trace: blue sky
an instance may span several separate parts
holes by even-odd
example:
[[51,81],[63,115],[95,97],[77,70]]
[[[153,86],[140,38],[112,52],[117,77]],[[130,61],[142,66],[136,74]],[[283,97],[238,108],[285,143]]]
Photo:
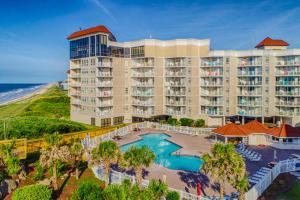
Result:
[[10,83],[49,82],[66,79],[65,72],[68,68],[68,42],[65,38],[74,31],[101,24],[106,25],[114,34],[119,41],[134,40],[152,37],[156,39],[195,38],[211,38],[211,49],[250,49],[267,36],[284,39],[291,44],[291,48],[300,48],[300,0],[225,0],[221,1],[201,0],[190,1],[186,0],[138,0],[58,0],[28,0],[24,1],[14,0],[2,0],[0,8],[0,83]]

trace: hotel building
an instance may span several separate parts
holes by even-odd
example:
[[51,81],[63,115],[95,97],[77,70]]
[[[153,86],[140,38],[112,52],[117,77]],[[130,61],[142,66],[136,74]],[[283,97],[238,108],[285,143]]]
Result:
[[72,33],[68,38],[70,45],[69,93],[71,100],[71,120],[101,126],[105,126],[127,122],[133,122],[157,119],[165,119],[169,116],[176,118],[188,117],[194,119],[204,118],[208,126],[223,126],[227,120],[239,119],[242,124],[249,119],[257,119],[263,122],[283,122],[294,125],[300,122],[300,49],[288,49],[289,44],[282,40],[265,39],[257,45],[256,49],[241,51],[220,51],[210,50],[210,40],[186,39],[164,40],[149,39],[127,42],[117,42],[113,34],[103,25]]

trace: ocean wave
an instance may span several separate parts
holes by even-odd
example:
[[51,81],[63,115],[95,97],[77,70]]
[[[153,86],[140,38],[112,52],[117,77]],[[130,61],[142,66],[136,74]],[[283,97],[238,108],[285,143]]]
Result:
[[0,93],[0,104],[2,104],[10,101],[13,100],[23,97],[32,93],[36,91],[45,85],[37,85],[39,86],[35,86],[26,88],[20,88],[16,89],[6,92],[4,92]]

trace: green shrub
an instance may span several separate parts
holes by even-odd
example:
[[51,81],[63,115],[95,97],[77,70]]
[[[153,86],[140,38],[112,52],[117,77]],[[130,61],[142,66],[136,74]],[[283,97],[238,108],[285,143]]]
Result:
[[[56,132],[61,133],[59,134],[81,131],[88,129],[83,125],[79,123],[61,119],[42,117],[29,116],[27,117],[18,117],[10,119],[7,123],[9,128],[6,135],[10,138],[23,138],[32,139],[41,137],[47,134],[52,134]],[[0,119],[0,139],[3,139],[3,124]]]
[[13,193],[12,200],[51,200],[52,192],[53,191],[46,186],[44,185],[35,184],[37,185],[31,185],[20,188],[19,188]]
[[36,161],[34,165],[35,167],[35,171],[36,171],[34,175],[33,176],[33,180],[37,181],[38,180],[42,180],[44,177],[44,169],[41,165],[39,161],[37,161],[37,163]]
[[[64,171],[65,172],[67,169],[67,164],[59,160],[57,162],[57,177],[61,177]],[[50,175],[52,176],[53,174],[53,167],[50,167],[49,170]]]
[[97,181],[91,179],[87,179],[80,182],[77,190],[75,190],[73,194],[71,199],[74,200],[96,200],[103,199],[102,196],[102,189]]
[[178,192],[174,191],[169,191],[171,192],[168,192],[166,196],[166,200],[180,200],[180,194]]
[[193,124],[194,120],[189,118],[181,118],[180,121],[181,126],[187,126],[191,127]]
[[171,118],[168,118],[167,122],[168,124],[173,126],[177,125],[177,119],[175,118],[169,117]]
[[203,119],[198,119],[194,122],[194,126],[197,127],[204,127],[205,123],[205,120]]

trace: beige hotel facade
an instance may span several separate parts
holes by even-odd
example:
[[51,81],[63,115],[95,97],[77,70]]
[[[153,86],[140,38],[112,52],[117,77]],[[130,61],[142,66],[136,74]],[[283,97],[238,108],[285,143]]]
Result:
[[104,25],[75,32],[68,37],[70,44],[70,68],[68,72],[69,86],[69,95],[71,99],[71,120],[101,126],[105,126],[129,122],[134,122],[146,120],[161,120],[171,116],[175,118],[185,117],[195,119],[204,118],[207,126],[218,126],[223,125],[230,120],[244,122],[255,118],[262,122],[279,123],[283,122],[294,125],[300,122],[300,49],[288,49],[289,44],[281,40],[265,39],[257,45],[256,49],[241,51],[216,51],[210,49],[210,39],[186,39],[164,40],[149,39],[127,42],[117,42],[113,34]]

